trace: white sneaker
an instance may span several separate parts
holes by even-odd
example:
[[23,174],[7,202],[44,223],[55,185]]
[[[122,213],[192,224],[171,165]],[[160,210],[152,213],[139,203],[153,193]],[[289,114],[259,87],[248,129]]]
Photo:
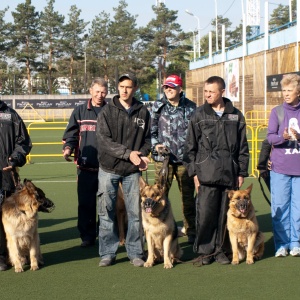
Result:
[[286,257],[288,253],[287,251],[284,247],[280,247],[276,252],[275,255],[275,257]]
[[295,247],[290,251],[290,255],[292,255],[294,257],[299,257],[300,255],[300,247]]

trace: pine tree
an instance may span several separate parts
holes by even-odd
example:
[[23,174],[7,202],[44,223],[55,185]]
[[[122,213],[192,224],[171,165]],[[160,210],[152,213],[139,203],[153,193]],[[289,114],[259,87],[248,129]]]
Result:
[[46,53],[45,58],[46,62],[42,65],[43,69],[46,69],[48,85],[48,93],[51,94],[55,92],[52,87],[53,87],[53,82],[55,78],[53,76],[53,72],[57,72],[54,61],[62,56],[61,38],[63,33],[64,17],[56,11],[54,11],[54,6],[55,0],[48,0],[47,5],[44,10],[40,15],[40,21],[42,33],[42,38],[43,48]]
[[137,16],[132,15],[125,9],[128,5],[125,0],[120,0],[118,7],[112,9],[116,12],[110,25],[108,31],[110,37],[109,58],[109,63],[114,70],[110,77],[111,77],[111,81],[115,82],[116,87],[116,79],[119,74],[130,71],[138,74],[139,67],[138,66],[138,57],[136,51],[137,44],[138,38],[138,32],[137,28],[136,21]]
[[38,58],[38,54],[40,50],[41,46],[41,40],[39,24],[39,13],[35,11],[35,7],[31,5],[31,0],[25,0],[25,3],[22,3],[17,6],[15,11],[11,12],[15,23],[12,26],[11,36],[12,46],[8,54],[14,60],[15,60],[22,65],[26,65],[24,67],[27,79],[27,92],[32,94],[32,70],[36,70],[39,64]]
[[160,95],[160,88],[162,83],[170,73],[176,73],[184,77],[188,64],[188,58],[187,51],[193,48],[185,43],[189,36],[189,34],[182,31],[180,24],[176,23],[178,11],[170,10],[162,2],[159,6],[151,6],[156,16],[156,17],[150,21],[146,27],[141,29],[140,32],[141,40],[143,40],[143,45],[144,51],[142,56],[148,63],[148,68],[145,70],[150,74],[157,75],[149,71],[149,66],[151,66],[151,71],[158,70],[158,76],[159,80],[158,87],[158,92]]
[[[69,91],[71,95],[73,91],[76,92],[82,92],[83,88],[83,84],[84,80],[79,80],[79,76],[83,74],[83,70],[79,69],[79,60],[83,60],[84,56],[84,43],[85,39],[84,34],[87,26],[89,22],[84,22],[84,20],[80,18],[81,10],[76,7],[76,5],[72,5],[70,9],[69,18],[68,23],[64,26],[63,37],[61,41],[65,57],[68,62]],[[77,77],[74,76],[77,71]]]
[[113,68],[109,64],[109,51],[111,43],[111,38],[108,31],[110,24],[110,15],[103,11],[99,15],[94,18],[91,24],[91,28],[89,30],[89,34],[87,38],[87,42],[85,51],[86,53],[87,66],[88,70],[92,77],[103,77],[106,81],[110,81],[109,78],[113,73]]

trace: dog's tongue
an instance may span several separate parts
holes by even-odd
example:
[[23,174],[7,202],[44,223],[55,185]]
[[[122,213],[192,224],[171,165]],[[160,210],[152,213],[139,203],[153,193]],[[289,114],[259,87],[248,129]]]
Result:
[[240,209],[240,211],[243,215],[246,211],[245,209]]
[[153,210],[149,207],[145,209],[146,213],[151,213],[152,211]]

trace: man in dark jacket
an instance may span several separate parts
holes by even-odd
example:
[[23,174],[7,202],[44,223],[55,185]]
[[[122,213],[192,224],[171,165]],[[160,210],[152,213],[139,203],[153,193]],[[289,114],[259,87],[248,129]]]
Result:
[[0,100],[0,177],[0,271],[3,271],[7,269],[6,258],[7,254],[6,240],[2,222],[1,205],[5,198],[10,196],[15,191],[16,183],[13,177],[13,173],[17,172],[16,167],[22,167],[26,162],[26,156],[30,151],[32,147],[32,144],[25,125],[21,118],[13,109],[8,107],[5,103]]
[[241,112],[233,106],[229,99],[222,97],[225,90],[225,82],[221,77],[213,76],[206,80],[204,89],[204,93],[206,101],[204,105],[200,106],[192,117],[189,126],[186,142],[186,146],[183,160],[188,168],[189,175],[194,177],[195,185],[198,192],[196,207],[196,238],[194,246],[194,252],[203,256],[202,263],[209,264],[214,260],[222,264],[229,264],[230,262],[225,253],[224,242],[224,235],[226,228],[226,215],[228,208],[228,202],[226,189],[235,189],[241,187],[244,181],[244,177],[248,176],[249,152],[246,134],[246,128],[245,119]]
[[182,163],[183,153],[189,121],[196,108],[196,104],[192,101],[186,98],[182,90],[182,79],[176,75],[171,75],[166,78],[163,86],[164,90],[164,97],[154,103],[151,112],[151,130],[152,156],[155,162],[155,181],[159,183],[159,174],[162,167],[164,158],[159,152],[159,148],[168,148],[170,155],[169,160],[167,184],[166,185],[166,193],[167,197],[175,175],[181,195],[184,230],[188,238],[188,243],[193,244],[195,239],[195,198],[194,196],[195,190],[193,178],[189,176],[185,167]]
[[146,107],[140,102],[135,99],[133,95],[137,89],[137,79],[133,74],[128,73],[120,76],[118,84],[119,95],[114,97],[110,103],[104,107],[97,119],[97,135],[99,167],[99,192],[98,210],[100,222],[99,231],[99,252],[101,260],[99,266],[104,267],[112,265],[115,261],[119,240],[117,233],[115,221],[115,213],[117,194],[119,183],[122,183],[123,190],[128,219],[128,227],[125,245],[130,262],[135,266],[140,267],[144,265],[141,233],[140,204],[139,184],[140,172],[147,169],[148,163],[148,156],[151,147],[150,130],[150,114]]
[[63,136],[63,156],[67,161],[71,161],[70,155],[74,152],[78,178],[77,183],[78,205],[78,221],[77,225],[82,240],[81,247],[88,247],[94,245],[97,235],[96,209],[98,185],[98,170],[99,166],[98,159],[98,153],[96,143],[96,135],[97,115],[106,103],[105,98],[108,92],[107,82],[102,78],[95,78],[92,83],[90,89],[91,98],[87,102],[87,104],[80,105],[73,111],[66,129]]

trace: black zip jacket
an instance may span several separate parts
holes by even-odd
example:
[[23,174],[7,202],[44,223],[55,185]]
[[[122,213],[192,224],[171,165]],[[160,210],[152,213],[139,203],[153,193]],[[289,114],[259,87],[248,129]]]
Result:
[[[78,166],[89,169],[89,168],[96,169],[99,167],[97,146],[96,139],[97,114],[92,105],[91,99],[89,99],[86,104],[80,105],[74,109],[70,117],[69,122],[63,136],[63,149],[66,147],[70,147],[71,151],[75,154],[75,161]],[[105,101],[103,105],[107,104]]]
[[246,125],[244,116],[238,109],[234,107],[229,99],[223,98],[225,105],[224,114],[220,118],[206,101],[204,105],[197,108],[191,119],[189,126],[184,154],[184,163],[187,167],[190,176],[198,176],[200,183],[205,184],[221,185],[231,187],[236,187],[236,181],[238,176],[248,177],[249,152],[246,134]]
[[150,113],[144,104],[134,98],[129,114],[120,103],[119,96],[115,96],[102,110],[98,116],[97,123],[97,130],[98,156],[99,163],[102,169],[110,173],[114,173],[123,176],[128,175],[132,173],[139,172],[138,167],[132,164],[129,158],[131,151],[140,151],[142,156],[148,156],[151,148],[150,121]]
[[[28,155],[32,147],[31,139],[28,134],[28,132],[24,123],[16,111],[9,107],[4,102],[0,101],[0,189],[7,191],[14,191],[15,187],[12,177],[11,172],[3,172],[2,169],[10,165],[14,167],[22,167],[26,162],[26,155]],[[9,158],[11,159],[9,162]]]

